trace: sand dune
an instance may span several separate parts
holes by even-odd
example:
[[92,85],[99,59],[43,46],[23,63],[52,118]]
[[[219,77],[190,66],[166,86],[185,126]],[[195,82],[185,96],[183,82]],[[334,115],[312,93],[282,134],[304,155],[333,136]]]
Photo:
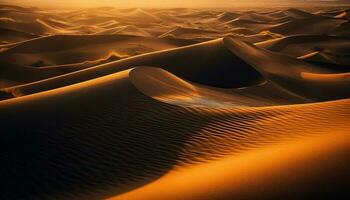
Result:
[[257,31],[268,30],[275,26],[277,26],[277,24],[272,24],[264,22],[257,21],[244,19],[243,19],[238,18],[231,21],[224,23],[227,25],[229,25],[233,27],[242,27],[250,29]]
[[287,16],[289,16],[294,18],[297,19],[311,18],[317,16],[311,13],[305,12],[305,11],[293,8],[289,8],[291,9],[288,9],[282,12]]
[[142,9],[135,9],[128,12],[124,13],[123,14],[123,18],[128,21],[131,20],[139,21],[142,20],[149,22],[157,22],[161,20],[156,16]]
[[297,36],[292,36],[280,38],[273,40],[266,41],[257,43],[258,46],[277,52],[283,53],[290,56],[304,58],[302,59],[318,62],[333,64],[347,65],[349,62],[349,57],[346,52],[349,52],[350,48],[350,42],[349,38],[345,37],[338,36],[312,35],[299,35]]
[[126,8],[103,7],[78,9],[47,9],[6,5],[0,5],[0,141],[1,187],[0,199],[92,199],[172,200],[291,199],[349,199],[350,135],[350,43],[349,8],[335,3],[331,7],[279,8],[166,8]]
[[[341,188],[337,186],[340,182],[345,185],[348,184],[347,175],[347,169],[343,167],[348,165],[349,161],[347,156],[343,152],[348,150],[348,142],[346,135],[341,134],[316,137],[305,137],[301,140],[296,140],[292,143],[268,146],[262,150],[258,150],[238,156],[233,156],[219,161],[192,167],[182,168],[171,171],[160,179],[146,186],[130,192],[110,199],[204,199],[274,199],[285,198],[308,199],[312,198],[327,199],[349,197],[346,193],[346,187]],[[317,170],[310,172],[310,168],[317,168]],[[262,165],[267,167],[259,168],[255,166]],[[160,188],[164,188],[162,192],[156,191]],[[326,171],[334,171],[335,173],[326,173]],[[286,153],[289,156],[279,156]],[[216,174],[215,171],[219,171],[223,173]],[[279,188],[277,191],[270,188]],[[319,188],[323,188],[321,193]]]
[[[264,79],[252,68],[239,58],[230,52],[224,44],[222,39],[218,39],[211,41],[197,44],[168,50],[141,55],[97,66],[44,80],[6,89],[6,91],[18,96],[30,94],[73,84],[95,78],[141,65],[161,67],[187,80],[207,85],[226,88],[233,87],[243,87],[258,84]],[[223,76],[223,74],[228,74],[228,76]],[[199,56],[203,59],[198,59]]]
[[10,29],[0,28],[0,32],[1,34],[0,38],[2,42],[1,43],[3,44],[14,43],[26,40],[32,39],[38,37],[37,35],[31,34],[30,34],[23,32],[12,30]]
[[18,66],[18,65],[2,61],[0,61],[0,67],[1,65],[0,72],[0,89],[5,88],[16,85],[19,85],[30,82],[37,81],[51,77],[57,76],[69,72],[68,70],[53,68],[42,69],[38,69],[34,67],[30,67]]
[[189,39],[204,40],[204,41],[209,39],[212,38],[217,38],[221,36],[224,33],[213,30],[206,30],[200,29],[188,28],[178,27],[163,34],[158,37],[163,38],[172,38]]
[[350,10],[348,9],[350,8],[345,8],[347,9],[334,9],[323,11],[319,11],[315,13],[318,15],[327,16],[337,18],[349,18],[348,15]]
[[274,17],[270,15],[266,15],[257,13],[253,12],[255,13],[250,13],[240,16],[240,19],[248,20],[253,21],[269,23],[274,22],[279,22],[285,20],[285,18],[281,17],[283,18]]
[[[274,83],[299,95],[313,99],[317,101],[322,100],[330,100],[335,99],[348,98],[350,94],[346,91],[349,91],[350,83],[349,85],[350,78],[348,74],[336,74],[336,71],[323,68],[310,64],[282,55],[258,48],[247,43],[227,37],[225,41],[230,50],[251,65],[257,70]],[[324,77],[331,77],[330,79],[324,78]]]
[[[181,166],[193,163],[211,163],[211,160],[217,160],[233,154],[238,159],[247,151],[254,153],[264,146],[272,146],[289,152],[288,148],[305,147],[299,144],[297,138],[301,138],[314,140],[331,130],[336,129],[341,138],[347,138],[348,122],[348,101],[275,108],[247,109],[236,107],[220,109],[216,108],[184,108],[158,102],[142,94],[135,86],[135,80],[140,82],[143,87],[152,87],[152,83],[144,80],[143,73],[155,75],[152,70],[136,69],[118,73],[63,88],[0,102],[1,120],[6,122],[5,133],[11,132],[17,134],[2,134],[3,146],[11,157],[17,159],[4,163],[3,167],[8,173],[2,174],[3,180],[23,179],[18,186],[19,182],[11,182],[11,188],[26,188],[18,193],[8,189],[2,195],[8,198],[21,198],[30,194],[39,197],[57,195],[63,198],[84,198],[84,191],[88,190],[99,198],[104,195],[117,194],[139,186],[158,177],[170,169],[173,164]],[[326,169],[335,169],[339,172],[333,176],[334,180],[345,181],[346,169],[341,167],[349,162],[340,157],[343,162],[330,162]],[[222,192],[227,185],[221,183],[219,189],[208,199],[213,199],[218,195],[244,196],[250,194],[238,188],[230,193]],[[158,194],[150,185],[151,189],[146,188],[146,193],[142,188],[131,194],[125,194],[127,198],[154,198],[147,195]],[[295,181],[283,182],[298,191],[302,190],[299,183],[307,184],[302,178]],[[308,179],[310,181],[320,180],[327,181],[328,175],[321,176],[322,170]],[[341,155],[345,146],[341,145],[334,139],[336,157]],[[183,198],[195,198],[190,195],[200,193],[188,193],[182,187],[178,191]],[[324,194],[331,195],[334,191],[345,194],[346,190],[331,187]],[[121,118],[119,113],[127,112],[131,115],[138,113],[136,118]],[[23,117],[26,129],[14,125],[19,118]],[[259,186],[266,186],[277,183],[262,179]],[[272,195],[294,196],[287,191],[281,194],[267,193],[265,197]],[[166,175],[164,185],[175,184],[176,180],[168,179]],[[304,165],[303,161],[295,160],[301,164],[292,170],[302,169]],[[334,135],[324,135],[327,142],[331,142]],[[35,111],[35,120],[27,117],[31,111]],[[166,192],[167,198],[175,199],[171,192]],[[79,132],[85,132],[84,137],[74,136]],[[310,153],[309,159],[321,162]],[[165,88],[156,95],[170,92]],[[50,135],[42,136],[41,131],[50,132]],[[46,167],[46,171],[39,170],[43,163]],[[178,174],[178,177],[186,177],[186,172]],[[68,109],[71,113],[70,117],[64,116]],[[300,196],[313,195],[304,191]],[[189,184],[201,186],[189,179]],[[319,153],[331,151],[321,148]],[[41,126],[42,120],[50,126]],[[209,120],[204,126],[199,122]],[[55,118],[47,114],[55,112]],[[239,127],[237,134],[231,131]],[[267,155],[273,153],[267,147]],[[22,163],[21,165],[12,165],[13,162]],[[114,103],[116,97],[119,101],[118,105]],[[330,116],[334,116],[331,124],[329,120]],[[138,126],[124,126],[131,123]],[[261,133],[251,132],[252,128]],[[28,151],[20,150],[19,145]],[[98,129],[101,134],[94,134]],[[288,147],[283,146],[286,140]],[[171,151],[166,147],[173,146]],[[254,173],[257,168],[251,167]],[[321,185],[328,182],[317,182]],[[108,188],[119,188],[111,191]],[[230,171],[222,171],[223,175]],[[277,161],[281,156],[275,156]],[[89,168],[84,167],[89,162]],[[21,167],[30,164],[31,167]],[[282,172],[287,168],[281,167]],[[160,122],[164,126],[157,126]],[[210,177],[201,177],[205,180]],[[198,133],[196,127],[201,129]],[[299,155],[298,150],[294,155]],[[207,169],[211,169],[210,164]]]
[[33,65],[40,61],[42,62],[41,66],[59,65],[77,63],[87,61],[92,61],[103,58],[112,53],[112,52],[120,58],[161,50],[187,45],[194,42],[172,39],[161,39],[140,37],[123,35],[56,35],[54,36],[44,37],[20,43],[15,46],[4,51],[1,56],[3,60],[21,65]]
[[221,13],[218,17],[219,17],[218,19],[222,21],[230,21],[235,19],[241,15],[239,13],[229,12],[225,12]]
[[[324,18],[320,18],[316,17],[318,18],[313,18],[299,19],[288,22],[285,23],[277,26],[270,29],[270,31],[278,33],[285,35],[291,35],[306,34],[310,35],[319,34],[323,35],[324,34],[331,34],[337,30],[341,25],[347,22],[347,20],[340,19]],[[302,29],[299,28],[300,24],[303,24],[305,27]]]
[[[222,108],[234,108],[255,107],[283,105],[309,102],[308,99],[295,95],[272,85],[268,83],[264,83],[260,85],[237,89],[223,89],[210,87],[189,82],[182,79],[162,69],[150,67],[139,68],[130,72],[130,80],[141,92],[153,98],[163,102],[184,106],[199,107]],[[264,88],[265,93],[259,93],[257,90],[261,89]],[[341,78],[346,79],[345,75]]]

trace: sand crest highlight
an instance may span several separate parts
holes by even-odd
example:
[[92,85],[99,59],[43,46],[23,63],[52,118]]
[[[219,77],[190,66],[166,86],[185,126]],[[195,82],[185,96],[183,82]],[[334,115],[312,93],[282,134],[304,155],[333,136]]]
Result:
[[1,199],[92,199],[172,200],[291,199],[349,199],[350,137],[350,38],[349,8],[333,2],[332,6],[296,8],[224,8],[220,9],[198,8],[134,8],[126,9],[107,7],[76,9],[49,9],[4,5],[0,5],[0,129]]

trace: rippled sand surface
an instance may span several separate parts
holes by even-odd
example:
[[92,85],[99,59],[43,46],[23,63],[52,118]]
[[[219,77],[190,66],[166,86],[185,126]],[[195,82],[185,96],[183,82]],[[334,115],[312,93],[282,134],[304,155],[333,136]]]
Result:
[[266,199],[349,199],[350,171],[350,69],[350,12],[348,8],[296,9],[256,10],[236,9],[128,9],[102,8],[75,10],[48,10],[0,5],[0,108],[1,188],[0,199],[94,199],[171,200]]

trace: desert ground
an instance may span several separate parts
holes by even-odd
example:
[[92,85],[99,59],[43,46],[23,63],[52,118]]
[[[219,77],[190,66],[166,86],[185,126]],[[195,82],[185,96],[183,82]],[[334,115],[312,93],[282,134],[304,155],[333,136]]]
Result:
[[350,8],[345,6],[296,8],[258,8],[196,9],[192,8],[152,9],[103,7],[82,9],[53,9],[8,5],[0,5],[0,178],[0,199],[56,199],[171,200],[342,199],[350,199]]

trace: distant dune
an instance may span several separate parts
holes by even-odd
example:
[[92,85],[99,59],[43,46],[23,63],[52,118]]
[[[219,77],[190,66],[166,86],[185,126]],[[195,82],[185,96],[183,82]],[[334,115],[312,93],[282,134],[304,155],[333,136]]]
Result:
[[1,186],[0,199],[104,199],[161,200],[302,199],[350,199],[350,167],[350,27],[349,8],[345,6],[295,8],[193,9],[187,8],[161,9],[119,8],[107,7],[72,10],[48,10],[16,6],[0,5],[0,142]]

